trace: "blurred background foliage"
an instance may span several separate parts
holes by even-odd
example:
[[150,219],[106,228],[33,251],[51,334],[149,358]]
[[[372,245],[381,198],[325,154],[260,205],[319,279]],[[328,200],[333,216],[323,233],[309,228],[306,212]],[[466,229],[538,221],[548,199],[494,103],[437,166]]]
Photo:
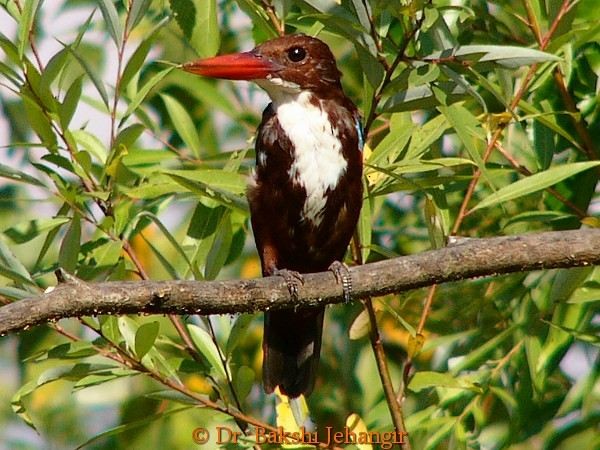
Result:
[[[452,1],[318,0],[63,0],[1,0],[0,63],[0,301],[5,303],[36,294],[57,283],[54,272],[59,266],[85,280],[246,278],[259,276],[259,264],[252,242],[243,190],[254,159],[252,139],[268,97],[252,84],[201,79],[178,70],[174,64],[212,55],[247,49],[284,31],[317,35],[331,46],[343,75],[344,88],[363,113],[367,136],[365,152],[365,200],[358,233],[363,261],[372,261],[443,246],[448,234],[476,237],[598,226],[597,161],[600,150],[600,11],[595,0]],[[592,267],[477,279],[375,299],[378,318],[391,372],[400,395],[413,448],[600,448],[599,271]],[[197,406],[205,398],[275,425],[275,399],[265,396],[260,385],[261,321],[258,315],[234,317],[101,317],[66,320],[0,339],[0,446],[7,448],[117,448],[193,448],[192,431],[197,426],[239,428],[228,414]],[[392,426],[367,335],[368,321],[359,303],[329,308],[318,383],[307,404],[316,425],[342,427],[350,413],[358,414],[370,431],[390,431]],[[408,360],[411,377],[402,376]]]

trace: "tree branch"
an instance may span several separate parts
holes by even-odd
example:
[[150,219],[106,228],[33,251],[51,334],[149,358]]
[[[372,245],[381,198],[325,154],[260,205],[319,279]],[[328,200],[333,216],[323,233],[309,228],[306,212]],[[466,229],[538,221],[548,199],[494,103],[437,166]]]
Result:
[[[337,285],[332,272],[304,275],[305,283],[301,286],[297,301],[291,299],[284,281],[278,277],[242,280],[200,282],[196,281],[129,281],[90,283],[82,281],[67,281],[39,296],[20,300],[0,307],[0,335],[22,330],[47,322],[64,318],[106,314],[224,314],[252,312],[263,310],[343,302],[342,286]],[[458,244],[441,249],[350,268],[353,281],[353,295],[355,299],[400,292],[430,285],[482,276],[494,276],[499,274],[553,268],[564,268],[600,264],[600,229],[584,229],[481,239],[467,239]]]

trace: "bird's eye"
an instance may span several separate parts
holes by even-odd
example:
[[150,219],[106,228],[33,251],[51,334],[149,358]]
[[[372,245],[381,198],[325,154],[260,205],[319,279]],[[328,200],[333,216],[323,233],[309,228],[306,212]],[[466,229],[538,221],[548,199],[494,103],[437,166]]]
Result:
[[306,51],[301,47],[293,47],[288,50],[287,54],[289,59],[294,62],[299,62],[303,60],[306,56]]

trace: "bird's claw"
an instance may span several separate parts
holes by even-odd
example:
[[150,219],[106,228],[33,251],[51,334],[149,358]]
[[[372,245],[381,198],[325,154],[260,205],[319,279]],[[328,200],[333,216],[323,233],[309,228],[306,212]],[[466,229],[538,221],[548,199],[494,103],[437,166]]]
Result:
[[283,278],[287,286],[289,292],[293,299],[298,299],[299,284],[304,284],[304,278],[299,272],[286,269],[276,269],[273,273],[274,276],[279,276]]
[[329,269],[334,275],[338,284],[341,284],[343,291],[343,296],[345,303],[349,303],[351,299],[352,287],[352,278],[347,265],[342,262],[335,260],[329,267]]

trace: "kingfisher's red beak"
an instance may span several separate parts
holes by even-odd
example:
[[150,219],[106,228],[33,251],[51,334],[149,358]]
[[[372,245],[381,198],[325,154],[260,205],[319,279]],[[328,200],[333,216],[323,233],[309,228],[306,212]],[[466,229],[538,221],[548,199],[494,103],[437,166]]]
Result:
[[200,60],[184,64],[182,68],[188,72],[208,77],[235,80],[248,80],[263,79],[272,74],[278,69],[277,65],[264,58],[251,52],[240,53],[218,56]]

